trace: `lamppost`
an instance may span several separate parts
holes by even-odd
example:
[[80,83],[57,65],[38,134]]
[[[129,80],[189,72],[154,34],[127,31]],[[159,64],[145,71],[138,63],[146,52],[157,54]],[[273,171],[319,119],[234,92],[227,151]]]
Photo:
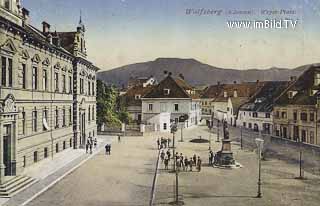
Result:
[[209,129],[209,150],[211,150],[211,134],[212,126],[212,122],[210,122]]
[[218,118],[217,123],[217,142],[220,142],[219,135],[219,130],[220,124],[219,126],[220,121]]
[[176,162],[175,145],[175,132],[177,132],[177,125],[175,122],[171,127],[171,132],[173,135],[173,153],[174,163],[173,163],[175,175],[176,176],[175,180],[176,178],[175,189],[175,203],[178,204],[179,204],[178,184],[178,170],[176,168]]
[[298,138],[299,148],[299,177],[296,179],[304,179],[304,175],[303,166],[302,161],[303,163],[302,156],[302,142],[300,138]]
[[258,183],[258,187],[257,198],[261,198],[262,197],[261,188],[261,152],[262,154],[264,140],[260,138],[256,138],[255,140],[258,150],[258,162],[259,166]]
[[240,141],[241,151],[243,148],[243,128],[244,127],[240,126]]

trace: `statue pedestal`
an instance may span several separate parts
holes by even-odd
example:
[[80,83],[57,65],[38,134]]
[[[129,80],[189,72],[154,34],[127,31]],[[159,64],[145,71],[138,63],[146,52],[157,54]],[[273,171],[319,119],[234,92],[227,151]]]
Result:
[[231,150],[231,140],[227,139],[223,139],[222,142],[222,149],[216,153],[216,154],[214,162],[215,165],[228,167],[229,166],[235,165],[235,161],[233,157],[233,154]]

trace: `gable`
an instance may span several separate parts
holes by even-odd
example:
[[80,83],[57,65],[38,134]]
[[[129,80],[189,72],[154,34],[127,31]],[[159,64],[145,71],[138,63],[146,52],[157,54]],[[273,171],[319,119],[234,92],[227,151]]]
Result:
[[26,60],[30,58],[30,56],[28,52],[26,51],[28,50],[23,50],[20,55],[21,55],[22,58]]
[[17,51],[17,50],[12,40],[10,39],[9,39],[2,45],[1,46],[1,50],[2,50],[11,54],[15,54]]
[[37,54],[36,53],[32,59],[33,62],[35,63],[39,63],[41,60],[39,55]]
[[[148,93],[143,97],[146,98],[191,98],[182,87],[180,87],[176,81],[170,76],[168,76],[155,87]],[[166,91],[164,90],[170,90],[169,94],[164,92]]]
[[50,65],[50,61],[47,57],[42,63],[43,65],[48,66]]

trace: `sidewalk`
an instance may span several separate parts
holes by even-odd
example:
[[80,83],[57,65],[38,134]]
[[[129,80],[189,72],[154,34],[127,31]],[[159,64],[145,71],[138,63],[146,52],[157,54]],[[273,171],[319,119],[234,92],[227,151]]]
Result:
[[25,205],[40,194],[48,189],[63,178],[85,162],[90,159],[104,148],[105,144],[110,143],[116,138],[114,137],[104,136],[97,137],[98,145],[97,149],[93,149],[93,154],[86,154],[85,149],[79,149],[75,150],[71,149],[68,149],[56,155],[52,158],[42,161],[36,164],[25,169],[23,175],[29,176],[34,178],[38,181],[26,189],[20,192],[11,198],[0,198],[0,206],[12,206]]

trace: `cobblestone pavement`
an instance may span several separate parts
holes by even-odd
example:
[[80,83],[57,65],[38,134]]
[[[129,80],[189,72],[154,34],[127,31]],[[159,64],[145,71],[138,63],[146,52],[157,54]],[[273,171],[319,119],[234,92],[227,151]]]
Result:
[[[306,180],[298,180],[294,178],[299,174],[299,168],[295,165],[291,165],[279,160],[271,159],[262,162],[262,188],[263,198],[256,198],[257,192],[257,182],[258,170],[257,157],[256,153],[246,150],[240,150],[238,143],[232,144],[235,160],[240,163],[243,167],[238,169],[220,169],[207,166],[208,162],[208,143],[202,144],[191,143],[190,140],[199,136],[203,138],[209,139],[209,135],[205,126],[201,126],[193,129],[188,129],[184,131],[184,142],[177,142],[177,151],[182,153],[188,157],[190,157],[194,154],[200,155],[203,161],[204,165],[201,172],[179,172],[179,198],[185,202],[185,205],[190,205],[194,206],[199,205],[204,206],[215,205],[234,206],[241,205],[246,206],[250,205],[255,206],[275,205],[292,206],[296,205],[301,206],[319,205],[320,199],[320,177],[305,172]],[[164,165],[161,164],[156,190],[155,205],[167,205],[173,201],[174,194],[175,174],[164,170]],[[221,148],[221,142],[215,142],[216,136],[212,134],[212,147],[215,152]],[[176,136],[180,139],[179,131]]]
[[158,156],[158,151],[155,147],[155,139],[150,136],[143,137],[122,137],[121,142],[113,142],[111,149],[111,156],[106,156],[102,151],[72,173],[67,176],[47,191],[28,204],[30,206],[42,206],[46,205],[65,206],[125,206],[148,205],[151,194],[151,190],[155,169],[156,160]]

